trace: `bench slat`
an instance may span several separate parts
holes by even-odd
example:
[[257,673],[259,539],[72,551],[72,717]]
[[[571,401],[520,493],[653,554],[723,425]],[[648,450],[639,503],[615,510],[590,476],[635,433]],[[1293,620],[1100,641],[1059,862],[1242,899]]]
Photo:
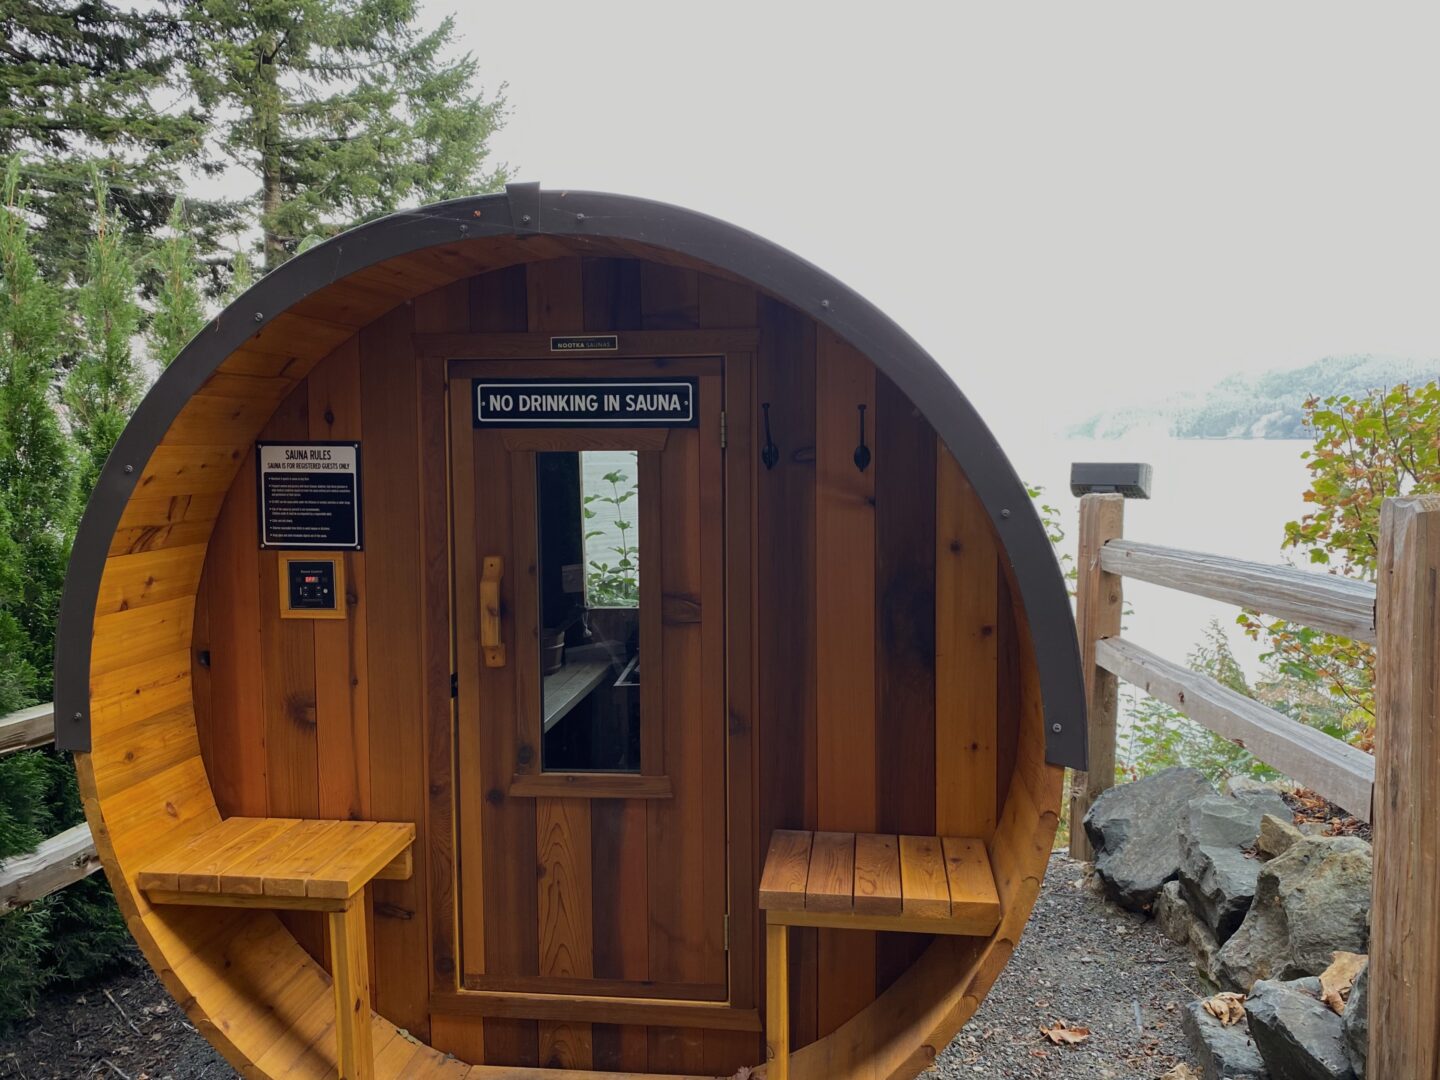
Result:
[[955,919],[981,919],[992,916],[999,922],[1000,904],[993,872],[984,843],[977,839],[944,837],[942,843],[950,894],[951,917]]
[[856,837],[854,833],[816,832],[813,838],[805,896],[805,910],[841,913],[852,911],[854,906]]
[[903,912],[907,915],[940,918],[948,918],[951,914],[949,889],[941,843],[938,837],[901,836],[899,840],[903,897]]
[[773,834],[759,889],[759,903],[762,908],[778,910],[804,910],[806,884],[808,878],[812,833],[806,831],[776,830]]
[[898,840],[894,835],[860,834],[855,839],[855,881],[854,910],[857,914],[876,915],[898,915],[902,913],[903,901]]

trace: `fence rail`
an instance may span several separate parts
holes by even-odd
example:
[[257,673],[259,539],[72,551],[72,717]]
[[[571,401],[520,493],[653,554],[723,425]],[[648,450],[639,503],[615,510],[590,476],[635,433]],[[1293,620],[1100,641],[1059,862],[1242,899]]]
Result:
[[[59,890],[95,872],[101,866],[88,825],[83,822],[55,836],[47,839],[32,853],[0,861],[0,916]],[[54,704],[45,704],[0,717],[0,757],[20,750],[37,748],[50,744],[54,738]]]
[[44,704],[0,717],[0,757],[20,750],[35,748],[46,745],[54,740],[54,704]]
[[1100,548],[1100,567],[1106,572],[1241,606],[1354,640],[1372,643],[1376,642],[1375,617],[1376,589],[1372,583],[1284,566],[1270,565],[1116,538]]

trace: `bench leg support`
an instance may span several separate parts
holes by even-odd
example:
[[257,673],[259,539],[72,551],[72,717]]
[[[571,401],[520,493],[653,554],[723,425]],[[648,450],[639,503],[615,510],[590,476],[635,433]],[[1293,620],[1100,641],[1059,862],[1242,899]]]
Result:
[[336,1008],[336,1025],[338,1080],[375,1080],[371,1022],[369,977],[363,893],[351,900],[345,910],[327,914]]
[[787,926],[770,923],[767,915],[766,932],[766,1035],[768,1070],[768,1080],[789,1080],[790,1030],[788,976],[789,972],[789,930]]

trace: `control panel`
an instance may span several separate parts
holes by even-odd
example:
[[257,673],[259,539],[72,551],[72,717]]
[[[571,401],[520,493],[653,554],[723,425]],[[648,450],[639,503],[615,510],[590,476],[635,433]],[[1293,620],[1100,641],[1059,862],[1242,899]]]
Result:
[[320,556],[308,553],[280,553],[279,559],[280,613],[282,618],[345,619],[345,602],[344,565],[342,556]]

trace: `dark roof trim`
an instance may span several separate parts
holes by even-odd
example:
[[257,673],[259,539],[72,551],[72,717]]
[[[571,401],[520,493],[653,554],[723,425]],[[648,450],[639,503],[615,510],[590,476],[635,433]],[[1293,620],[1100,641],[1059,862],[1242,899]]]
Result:
[[209,324],[162,375],[136,411],[106,463],[81,522],[70,562],[56,643],[56,742],[62,749],[88,751],[90,743],[89,673],[94,609],[108,548],[136,479],[178,412],[222,362],[266,323],[302,299],[363,268],[397,256],[456,241],[521,233],[633,240],[683,254],[744,278],[827,326],[873,360],[921,410],[958,459],[993,522],[1014,573],[1035,648],[1046,727],[1048,762],[1084,769],[1087,750],[1083,681],[1073,618],[1063,577],[1034,505],[993,436],[955,383],[913,339],[868,301],[810,263],[745,230],[701,214],[653,201],[601,193],[543,190],[536,184],[515,184],[505,194],[465,198],[392,215],[336,236],[264,277]]

